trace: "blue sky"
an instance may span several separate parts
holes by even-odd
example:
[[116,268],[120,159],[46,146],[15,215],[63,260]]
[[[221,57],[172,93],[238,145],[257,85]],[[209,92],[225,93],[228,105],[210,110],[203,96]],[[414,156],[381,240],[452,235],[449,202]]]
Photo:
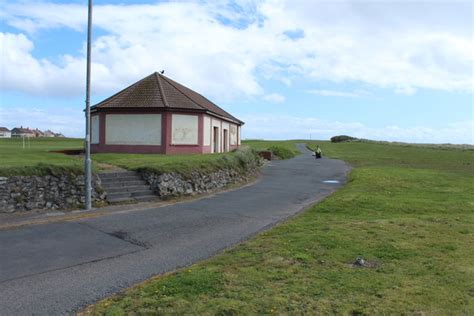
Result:
[[[474,53],[472,1],[298,1],[254,1],[248,0],[226,1],[95,1],[94,9],[93,70],[93,103],[98,102],[149,74],[164,69],[166,75],[201,93],[246,122],[243,131],[244,138],[288,139],[299,138],[327,139],[338,134],[393,141],[443,143],[474,143],[473,74]],[[69,136],[83,136],[86,21],[86,1],[0,1],[1,73],[0,126],[14,127],[19,125],[57,130]]]

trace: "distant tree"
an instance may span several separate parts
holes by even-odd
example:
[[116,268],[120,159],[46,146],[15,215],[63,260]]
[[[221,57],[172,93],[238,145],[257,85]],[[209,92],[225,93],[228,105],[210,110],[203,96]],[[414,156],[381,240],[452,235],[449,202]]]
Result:
[[331,142],[335,143],[342,142],[356,141],[359,139],[357,138],[345,135],[340,135],[338,136],[334,136],[330,138]]

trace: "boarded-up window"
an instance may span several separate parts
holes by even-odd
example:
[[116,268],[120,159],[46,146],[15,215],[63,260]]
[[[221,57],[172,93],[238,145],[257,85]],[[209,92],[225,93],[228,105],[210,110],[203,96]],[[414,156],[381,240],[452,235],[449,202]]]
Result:
[[91,144],[99,144],[99,116],[97,115],[93,115],[95,116],[91,116]]
[[127,145],[161,145],[161,114],[106,114],[106,144]]
[[179,145],[198,145],[198,116],[192,115],[172,114],[172,144]]

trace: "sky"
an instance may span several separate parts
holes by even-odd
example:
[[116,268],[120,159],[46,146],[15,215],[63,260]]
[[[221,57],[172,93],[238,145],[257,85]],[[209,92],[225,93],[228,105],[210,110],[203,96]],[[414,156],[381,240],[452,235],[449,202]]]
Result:
[[[368,139],[422,143],[457,143],[474,144],[474,75],[473,2],[453,0],[410,1],[360,0],[295,0],[131,1],[95,0],[93,18],[92,75],[92,105],[156,71],[165,70],[165,75],[200,93],[245,122],[242,132],[243,139],[325,139],[342,134]],[[87,22],[87,1],[12,1],[0,0],[0,126],[10,127],[25,126],[56,131],[72,137],[84,136],[85,77]]]

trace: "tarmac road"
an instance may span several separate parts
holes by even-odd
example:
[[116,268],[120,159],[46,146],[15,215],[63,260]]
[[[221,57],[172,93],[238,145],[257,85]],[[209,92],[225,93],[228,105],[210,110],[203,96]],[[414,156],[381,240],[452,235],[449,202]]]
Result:
[[[325,197],[344,184],[349,167],[342,161],[323,158],[316,161],[304,145],[299,146],[304,154],[289,160],[273,161],[263,168],[261,179],[253,185],[236,190],[217,194],[208,198],[127,213],[113,213],[102,217],[0,230],[0,315],[54,315],[74,312],[98,300],[159,274],[177,269],[208,257],[278,223]],[[326,180],[335,180],[339,183],[325,183]]]

